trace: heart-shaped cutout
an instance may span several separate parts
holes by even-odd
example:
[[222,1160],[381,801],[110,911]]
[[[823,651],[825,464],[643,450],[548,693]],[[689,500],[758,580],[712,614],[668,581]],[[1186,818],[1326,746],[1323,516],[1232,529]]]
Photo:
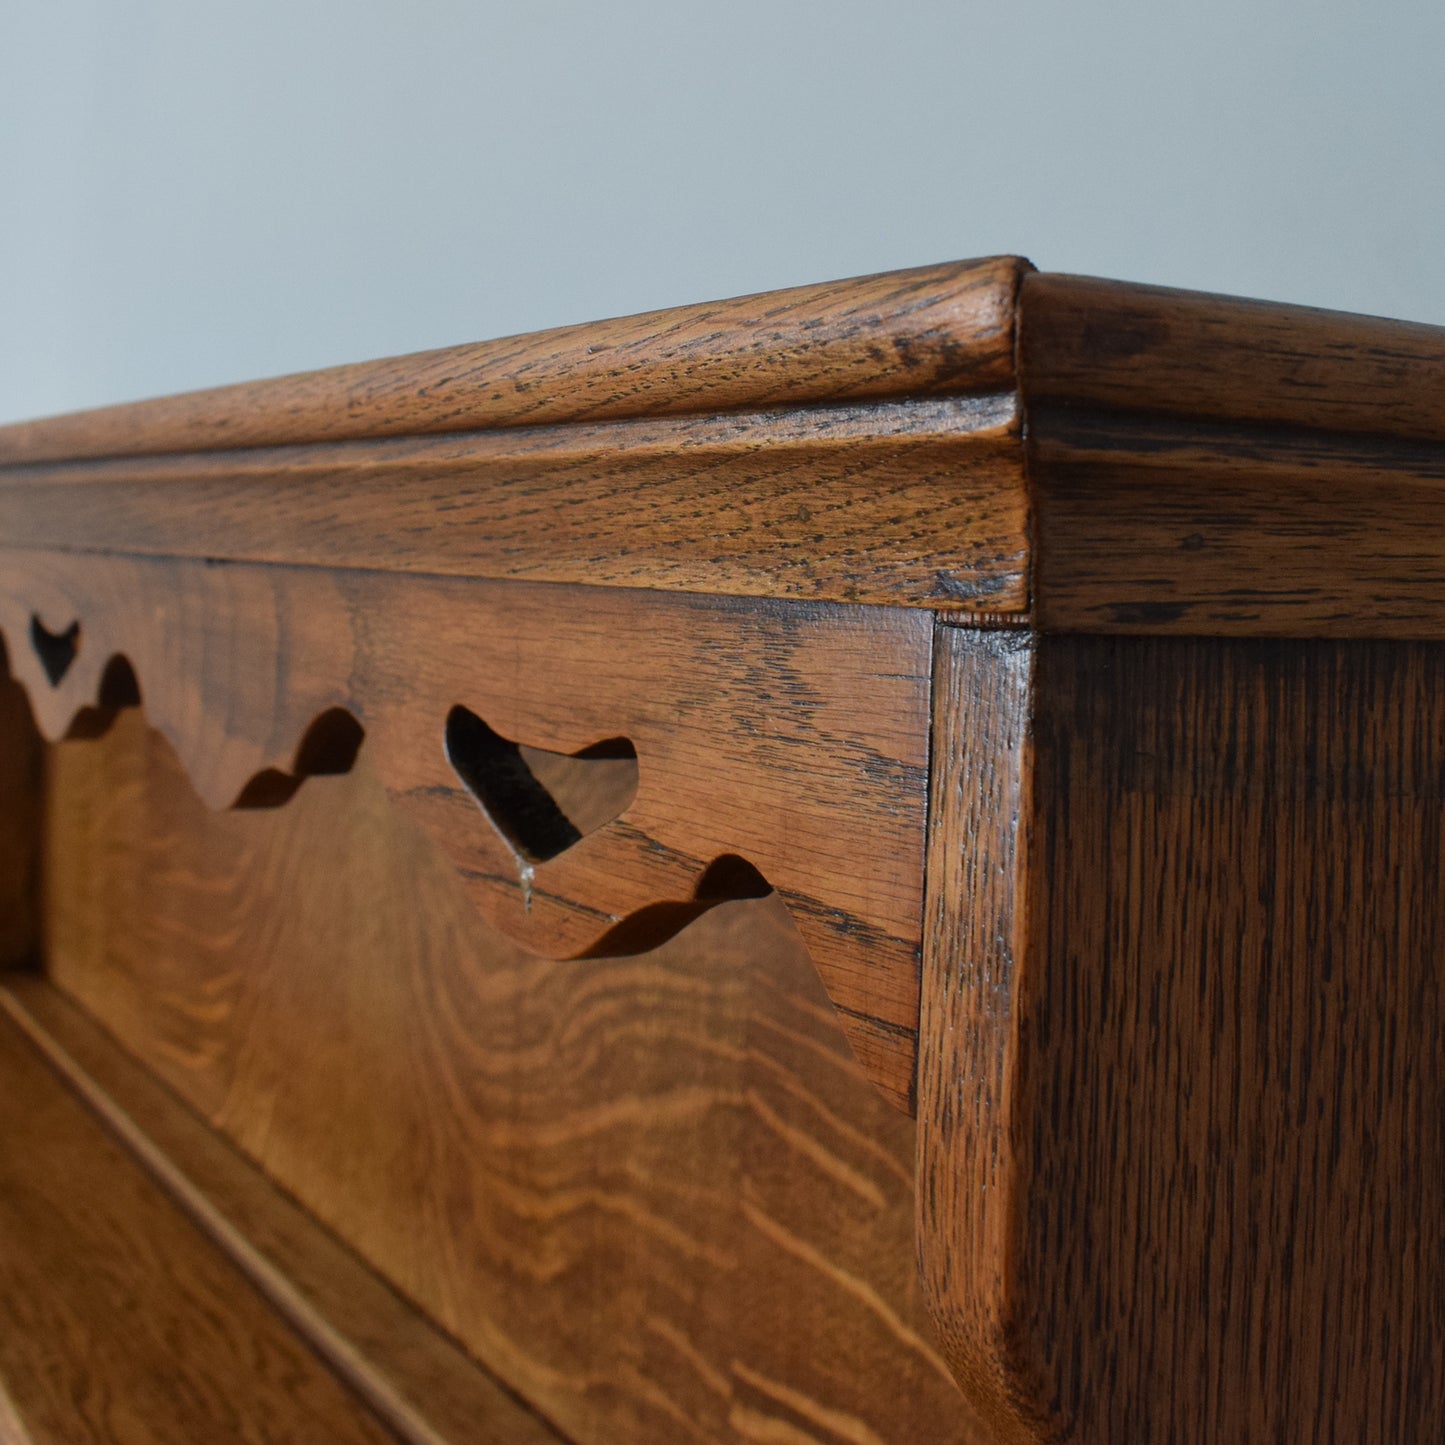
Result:
[[31,645],[52,687],[57,687],[74,662],[79,649],[80,625],[78,619],[61,633],[53,633],[47,629],[38,616],[33,614],[31,619],[30,634]]
[[530,864],[552,860],[583,837],[619,817],[631,804],[637,792],[638,766],[635,746],[626,738],[607,739],[570,755],[522,745],[501,735],[470,709],[457,704],[448,714],[445,731],[446,754],[457,774],[519,858]]

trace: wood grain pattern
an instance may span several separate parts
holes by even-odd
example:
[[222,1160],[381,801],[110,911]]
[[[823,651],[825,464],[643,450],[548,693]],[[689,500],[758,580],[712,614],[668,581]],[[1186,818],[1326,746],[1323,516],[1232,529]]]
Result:
[[0,468],[0,531],[7,545],[207,557],[731,594],[998,611],[1027,606],[1027,512],[1015,400],[1005,394],[921,399],[778,413],[547,427],[461,435]]
[[904,272],[202,393],[0,430],[0,526],[10,546],[192,557],[927,608],[979,618],[1027,617],[1044,630],[1445,638],[1445,550],[1440,547],[1445,431],[1445,333],[1437,328],[1082,278],[1045,276],[1010,258]]
[[[1000,1441],[1414,1440],[1442,1435],[1438,940],[1440,721],[1445,704],[1445,331],[1033,273],[1008,259],[902,273],[60,419],[0,432],[0,631],[48,738],[115,727],[104,742],[61,743],[49,820],[48,968],[120,1038],[499,1374],[582,1439],[873,1439],[972,1436],[895,1264],[914,1205],[927,1307],[974,1411]],[[839,1024],[874,1084],[907,1109],[918,1074],[917,1194],[898,1163],[910,1125],[884,1117],[837,1051]],[[135,673],[145,705],[211,809],[204,813],[132,712]],[[463,894],[492,922],[549,963],[478,932]],[[416,823],[458,873],[459,885],[406,828]],[[784,904],[820,972],[806,970]]]
[[48,838],[52,977],[303,1204],[570,1436],[584,1442],[984,1440],[931,1342],[913,1264],[913,1125],[875,1093],[851,1058],[826,995],[777,899],[725,904],[644,957],[558,964],[528,956],[482,926],[451,870],[391,806],[362,753],[351,775],[310,779],[283,809],[211,813],[193,795],[168,746],[132,710],[103,739],[63,742],[55,750]]
[[490,1445],[553,1445],[562,1438],[384,1284],[261,1173],[119,1048],[105,1033],[39,976],[13,976],[0,985],[0,1006],[55,1071],[207,1237],[211,1239],[332,1369],[399,1439],[417,1445],[484,1440]]
[[1445,447],[1325,433],[1253,432],[1167,421],[1081,416],[1060,412],[1034,417],[1029,464],[1036,482],[1036,624],[1057,631],[1409,638],[1445,638],[1445,550],[1436,542],[1445,532]]
[[[55,633],[80,620],[79,654],[55,685],[30,646],[12,647],[12,667],[28,688],[44,736],[58,739],[102,694],[110,659],[123,654],[137,675],[149,717],[175,744],[200,794],[212,808],[233,805],[256,776],[291,777],[302,739],[316,718],[343,708],[365,727],[364,749],[394,799],[424,826],[458,868],[483,914],[535,951],[558,957],[637,952],[736,892],[713,864],[738,855],[760,872],[792,909],[861,1061],[891,1099],[911,1108],[917,1014],[928,718],[930,619],[915,610],[809,607],[524,584],[475,584],[375,574],[13,552],[0,565],[0,634],[28,638],[32,615]],[[637,747],[637,796],[625,812],[546,863],[522,858],[462,784],[443,746],[446,717],[460,703],[508,738],[565,755],[622,736]]]
[[983,393],[1013,389],[1015,294],[1026,262],[1006,257],[934,266],[693,306],[84,413],[0,428],[0,463],[207,450],[673,414],[771,409],[916,395]]
[[1020,299],[1020,381],[1030,406],[1067,408],[1072,411],[1118,412],[1360,433],[1404,439],[1445,441],[1445,328],[1261,301],[1082,277],[1033,273],[1023,277]]
[[1034,638],[1027,633],[939,627],[935,639],[934,738],[918,1091],[917,1244],[924,1292],[954,1374],[1000,1445],[1041,1438],[1048,1383],[1034,1375],[1016,1336],[1017,1291],[1012,1276],[1016,1217],[1020,1207],[1015,1125],[1022,974],[1033,962],[1028,945],[1027,867],[1031,832]]
[[[1445,1173],[1445,1017],[1441,996],[1445,651],[1437,645],[1329,642],[1041,638],[1033,654],[1033,769],[1012,856],[994,852],[1006,805],[979,837],[968,829],[967,797],[999,794],[989,772],[1026,745],[1001,736],[990,754],[964,733],[963,758],[948,771],[965,785],[940,811],[946,862],[998,869],[1014,903],[990,931],[962,917],[930,944],[926,992],[920,1050],[920,1214],[925,1281],[961,1380],[1003,1438],[1081,1442],[1337,1442],[1434,1440],[1445,1430],[1445,1227],[1438,1204]],[[951,684],[941,708],[972,729],[1010,672],[995,662],[982,683]]]
[[1020,368],[1034,511],[1032,561],[1035,623],[1049,631],[1423,638],[1445,637],[1445,377],[1445,332],[1438,328],[1081,278],[1030,275],[1020,293]]
[[33,1445],[194,1445],[195,1441],[380,1445],[395,1438],[342,1386],[92,1118],[7,1018],[0,1018],[0,1321],[0,1370],[11,1412]]
[[39,875],[44,750],[32,724],[25,692],[9,677],[4,640],[0,637],[0,970],[39,961],[41,917]]

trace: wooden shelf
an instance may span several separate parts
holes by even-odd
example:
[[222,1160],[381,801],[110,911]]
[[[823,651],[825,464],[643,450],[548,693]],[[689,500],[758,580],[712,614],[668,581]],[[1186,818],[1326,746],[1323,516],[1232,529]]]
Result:
[[43,980],[10,974],[0,985],[0,1382],[21,1435],[35,1444],[193,1445],[197,1442],[425,1442],[483,1439],[511,1445],[545,1445],[562,1439],[388,1288]]

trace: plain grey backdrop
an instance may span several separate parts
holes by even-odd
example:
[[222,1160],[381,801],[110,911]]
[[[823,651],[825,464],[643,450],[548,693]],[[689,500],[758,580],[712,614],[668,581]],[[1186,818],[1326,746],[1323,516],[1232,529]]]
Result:
[[1208,3],[851,3],[742,0],[511,4],[432,0],[216,0],[0,0],[0,421],[763,289],[960,257],[1016,250],[1045,267],[1445,322],[1445,3]]

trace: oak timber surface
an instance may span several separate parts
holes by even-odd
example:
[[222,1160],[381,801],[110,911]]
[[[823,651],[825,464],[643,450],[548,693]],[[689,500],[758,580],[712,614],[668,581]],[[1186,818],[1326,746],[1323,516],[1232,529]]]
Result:
[[39,975],[14,970],[0,980],[0,1010],[9,1015],[55,1071],[216,1246],[223,1249],[271,1304],[405,1445],[556,1445],[561,1438],[427,1320],[400,1298],[241,1155]]
[[826,284],[0,429],[0,530],[12,546],[171,555],[919,607],[979,617],[1028,616],[1046,630],[1445,638],[1445,331],[1401,322],[1034,271],[1008,257]]
[[1025,262],[1006,257],[939,265],[686,307],[38,421],[0,429],[0,463],[230,448],[673,414],[785,408],[899,396],[999,392],[1013,389],[1015,295]]
[[391,807],[361,758],[350,776],[309,779],[282,809],[211,814],[195,799],[168,747],[126,711],[105,739],[67,742],[54,749],[48,837],[52,977],[287,1189],[569,1435],[588,1442],[981,1440],[933,1342],[918,1293],[913,1252],[913,1127],[859,1075],[813,968],[776,901],[727,904],[645,957],[552,963],[529,957],[480,925],[451,873]]
[[1390,319],[1087,277],[1033,273],[1023,276],[1019,306],[1020,385],[1031,407],[1193,418],[1202,421],[1360,433],[1403,440],[1445,441],[1445,328]]
[[[1445,1115],[1445,1022],[1439,961],[1445,945],[1445,649],[1437,645],[1201,639],[1044,638],[1014,649],[948,636],[940,745],[960,756],[944,766],[931,892],[959,921],[930,934],[920,1044],[920,1244],[930,1299],[961,1381],[1004,1440],[1288,1445],[1433,1440],[1445,1435]],[[993,798],[984,827],[970,826],[969,805]],[[1022,705],[1033,713],[1032,739],[1016,725]]]
[[1021,289],[1019,370],[1033,511],[1031,562],[1035,623],[1049,631],[1445,638],[1445,341],[1442,328],[1087,278],[1031,274]]
[[1445,1013],[1440,962],[1445,941],[1445,647],[1393,644],[1078,639],[1045,644],[1040,654],[1036,797],[1039,832],[1033,910],[1041,963],[1023,974],[1029,1104],[1020,1124],[1019,1327],[1034,1341],[1081,1440],[1164,1439],[1180,1442],[1403,1442],[1445,1438],[1445,1113]]
[[955,1375],[1001,1445],[1041,1439],[1049,1387],[1019,1366],[1012,1315],[1013,1216],[1019,1205],[1012,1104],[1018,1087],[1018,1019],[1014,999],[1029,937],[1027,866],[1033,775],[1032,726],[1035,639],[1021,631],[940,627],[935,634],[934,748],[918,1089],[917,1226],[920,1271],[925,1295]]
[[361,1405],[90,1115],[7,1018],[0,1018],[0,1397],[31,1445],[191,1445],[196,1442],[315,1445],[380,1445],[395,1438]]
[[790,598],[932,606],[963,611],[1019,610],[1027,603],[1027,512],[1014,399],[962,396],[719,417],[680,418],[0,468],[0,532],[8,545],[192,556]]
[[1036,418],[1029,460],[1036,487],[1035,618],[1050,631],[1441,639],[1445,631],[1445,447],[1321,432],[1259,432],[1161,419],[1076,417],[1062,412]]
[[[394,800],[425,828],[458,869],[484,915],[536,952],[554,957],[639,951],[727,896],[747,896],[728,860],[745,859],[788,903],[869,1076],[902,1107],[910,1108],[917,1020],[931,622],[919,609],[849,608],[600,589],[182,561],[14,552],[0,560],[0,628],[47,737],[57,738],[104,698],[121,656],[153,722],[173,740],[200,794],[213,808],[236,805],[258,781],[285,788],[304,772],[314,726],[343,712],[365,729],[360,744]],[[464,706],[504,739],[569,756],[623,738],[636,750],[636,796],[552,857],[524,857],[465,783],[450,745],[449,718]],[[78,639],[55,681],[31,638],[70,632]]]

